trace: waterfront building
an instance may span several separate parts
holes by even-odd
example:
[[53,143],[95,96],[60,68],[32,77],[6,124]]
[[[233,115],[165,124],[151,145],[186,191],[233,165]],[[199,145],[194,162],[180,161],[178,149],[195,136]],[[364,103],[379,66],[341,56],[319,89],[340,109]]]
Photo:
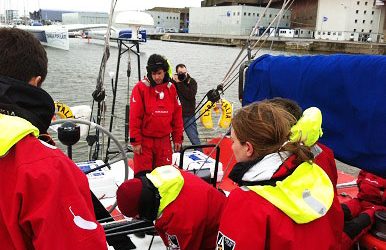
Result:
[[14,10],[9,9],[5,10],[5,18],[7,23],[10,24],[15,20],[19,18],[19,15],[18,10]]
[[109,17],[109,13],[99,12],[76,12],[74,13],[63,13],[62,16],[62,23],[65,24],[108,24]]
[[73,11],[54,10],[40,9],[38,11],[30,12],[30,18],[34,20],[40,20],[44,23],[50,24],[48,23],[52,22],[62,22],[62,14],[65,13],[72,13]]
[[[149,14],[153,17],[154,22],[154,26],[151,28],[146,28],[149,33],[161,33],[168,32],[172,33],[175,32],[179,32],[181,28],[187,28],[189,15],[188,9],[184,9],[174,8],[167,8],[157,7],[152,9],[144,11]],[[183,18],[181,21],[181,17]]]
[[371,0],[344,0],[340,1],[332,0],[320,0],[318,3],[318,8],[315,39],[342,40],[347,40],[365,42],[382,42],[384,38],[383,32],[385,19],[385,5],[383,5],[383,1]]
[[[255,35],[259,35],[259,30],[266,28],[273,20],[281,9],[272,8],[268,8],[264,14],[265,7],[258,7],[243,5],[230,5],[228,6],[205,7],[197,8],[190,8],[190,14],[189,33],[216,35],[249,35],[259,18],[262,17],[262,18],[259,24],[259,29]],[[283,16],[277,18],[275,22],[271,27],[275,28],[278,20],[280,20],[278,28],[290,28],[291,11],[287,11],[281,15]]]

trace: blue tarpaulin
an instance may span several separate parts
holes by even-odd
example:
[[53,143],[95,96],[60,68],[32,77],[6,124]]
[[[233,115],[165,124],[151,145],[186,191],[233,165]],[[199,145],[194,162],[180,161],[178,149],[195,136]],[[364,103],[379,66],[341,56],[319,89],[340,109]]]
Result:
[[354,55],[329,55],[307,56],[276,56],[264,55],[253,61],[247,71],[244,89],[243,106],[255,101],[277,97],[289,98],[296,101],[304,109],[313,106],[320,108],[323,115],[323,128],[324,134],[320,141],[333,149],[337,159],[343,162],[374,173],[386,178],[386,56]]

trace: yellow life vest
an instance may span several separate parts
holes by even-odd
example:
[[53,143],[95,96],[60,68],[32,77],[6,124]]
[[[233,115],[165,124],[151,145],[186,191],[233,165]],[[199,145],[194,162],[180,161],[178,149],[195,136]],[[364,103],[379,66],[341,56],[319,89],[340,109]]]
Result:
[[27,135],[32,133],[35,137],[39,137],[39,130],[28,121],[19,117],[0,114],[0,157],[4,156],[10,148],[22,139]]
[[291,132],[290,141],[295,142],[302,142],[305,146],[310,146],[314,145],[323,134],[321,126],[322,126],[322,115],[320,109],[314,107],[310,107],[304,111],[302,116],[295,125],[291,127]]
[[155,168],[152,172],[145,175],[153,184],[158,190],[161,197],[160,201],[160,205],[158,211],[158,217],[161,214],[165,207],[166,207],[177,198],[184,184],[184,179],[178,169],[170,165],[167,165]]
[[[205,103],[205,105],[201,108],[200,113],[200,118],[201,122],[205,128],[209,129],[213,128],[212,114],[212,110],[216,112],[217,113],[219,113],[219,109],[217,108],[216,104],[214,104],[210,101],[209,101]],[[230,102],[223,98],[222,98],[220,102],[221,104],[221,112],[222,110],[221,116],[218,122],[218,126],[222,128],[227,128],[230,126],[232,117],[233,115],[233,106]]]
[[298,224],[305,224],[317,219],[325,215],[331,207],[334,197],[334,190],[331,181],[325,172],[317,165],[313,163],[304,162],[296,168],[292,174],[282,181],[277,181],[275,186],[266,185],[264,186],[248,186],[249,189],[255,192],[271,203],[283,212]]
[[56,117],[58,117],[61,119],[65,119],[74,118],[73,112],[71,111],[70,107],[63,103],[58,101],[56,101],[54,102],[55,106],[55,115],[52,120],[56,120]]

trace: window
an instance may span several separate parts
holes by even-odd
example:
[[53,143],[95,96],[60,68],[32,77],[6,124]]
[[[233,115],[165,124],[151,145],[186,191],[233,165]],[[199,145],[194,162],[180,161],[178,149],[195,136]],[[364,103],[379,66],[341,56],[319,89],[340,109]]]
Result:
[[322,34],[320,33],[322,32],[318,31],[318,35]]
[[366,7],[368,4],[368,2],[365,2]]
[[333,32],[334,37],[336,34],[336,32]]
[[301,31],[301,34],[303,34],[303,31]]
[[371,19],[370,24],[373,24],[373,20],[372,21]]
[[357,1],[357,5],[361,4],[360,3],[360,1]]
[[364,25],[365,21],[365,20],[363,20],[362,22]]
[[168,15],[166,18],[168,19]]
[[374,11],[372,11],[372,15],[374,15]]
[[356,10],[356,14],[360,13],[359,12],[359,10]]
[[159,24],[160,24],[159,20],[158,23]]
[[248,16],[251,16],[251,13],[248,13]]
[[244,16],[246,16],[246,12],[244,12]]
[[264,13],[263,17],[267,16],[265,15]]
[[372,33],[372,30],[369,30],[369,33]]
[[257,13],[256,16],[259,17],[259,13]]
[[323,32],[323,35],[325,35],[325,32]]
[[240,14],[240,12],[237,12],[238,17]]
[[158,16],[158,20],[160,17],[161,16]]
[[356,32],[356,29],[354,29],[353,32]]
[[368,11],[364,10],[364,14],[368,13],[366,12]]
[[270,14],[269,17],[270,18],[273,16]]
[[354,22],[357,23],[357,19],[356,18]]
[[237,15],[235,14],[237,13],[233,12],[233,16]]
[[255,16],[255,13],[253,13],[253,16]]
[[363,28],[361,32],[364,32],[364,30]]
[[341,36],[342,34],[342,32],[338,32],[338,36]]
[[326,33],[329,35],[331,35],[331,32]]

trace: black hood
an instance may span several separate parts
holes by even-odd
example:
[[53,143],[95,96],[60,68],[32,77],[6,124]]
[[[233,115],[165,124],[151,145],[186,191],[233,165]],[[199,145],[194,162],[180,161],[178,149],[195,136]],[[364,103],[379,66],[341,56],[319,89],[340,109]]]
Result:
[[39,129],[41,134],[46,133],[55,111],[54,101],[49,94],[42,89],[21,81],[11,78],[3,76],[0,76],[0,113],[17,116],[26,119]]

